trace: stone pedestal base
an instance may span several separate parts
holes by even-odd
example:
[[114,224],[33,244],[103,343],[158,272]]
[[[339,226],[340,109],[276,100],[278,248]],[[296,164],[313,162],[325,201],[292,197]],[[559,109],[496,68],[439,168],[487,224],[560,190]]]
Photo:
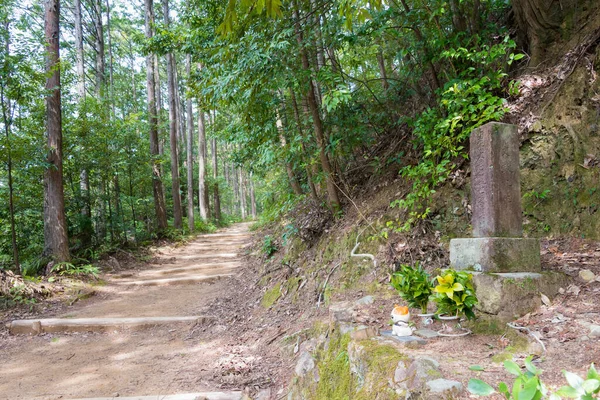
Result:
[[471,270],[479,272],[541,272],[540,248],[539,239],[523,238],[513,238],[491,237],[489,238],[469,238],[451,239],[450,244],[450,267],[459,270]]
[[568,278],[563,274],[556,272],[546,272],[540,273],[523,272],[519,273],[473,273],[473,280],[478,300],[477,310],[504,322],[512,321],[536,309],[541,306],[541,292],[551,299],[557,295],[560,287],[565,287],[568,283]]

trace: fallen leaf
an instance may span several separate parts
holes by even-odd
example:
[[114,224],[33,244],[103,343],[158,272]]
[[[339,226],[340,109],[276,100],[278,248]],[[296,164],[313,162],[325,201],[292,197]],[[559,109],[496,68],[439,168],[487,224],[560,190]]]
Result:
[[540,294],[542,302],[547,306],[550,307],[552,303],[551,302],[550,300],[545,294],[541,293]]

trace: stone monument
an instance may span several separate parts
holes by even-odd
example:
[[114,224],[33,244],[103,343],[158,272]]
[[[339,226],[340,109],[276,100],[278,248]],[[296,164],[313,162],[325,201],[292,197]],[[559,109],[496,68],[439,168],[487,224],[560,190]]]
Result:
[[540,291],[548,296],[555,296],[562,281],[562,275],[554,273],[541,273],[540,246],[538,238],[523,238],[519,159],[519,136],[516,126],[493,122],[472,131],[470,139],[472,220],[473,237],[450,240],[450,267],[459,270],[474,270],[474,282],[479,302],[478,308],[485,313],[495,315],[505,320],[521,316],[540,305]]

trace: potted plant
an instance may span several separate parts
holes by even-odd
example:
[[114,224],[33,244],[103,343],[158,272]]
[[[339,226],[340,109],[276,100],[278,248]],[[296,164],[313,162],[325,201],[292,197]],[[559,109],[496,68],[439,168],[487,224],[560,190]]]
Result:
[[[437,306],[437,313],[440,319],[445,320],[459,320],[463,314],[467,319],[475,319],[474,308],[478,302],[472,280],[472,274],[466,271],[456,271],[452,269],[443,270],[440,275],[436,277],[438,284],[433,290],[434,292],[433,299]],[[463,333],[457,334],[460,336],[471,333],[463,329]],[[443,330],[438,333],[448,336],[457,336],[454,334],[444,334]],[[460,323],[456,326],[462,330]]]
[[429,275],[418,262],[413,266],[405,265],[401,265],[400,270],[391,275],[391,284],[398,292],[401,298],[407,302],[410,307],[418,309],[421,311],[420,317],[430,317],[431,315],[427,313],[427,307],[431,296],[433,292],[433,284]]

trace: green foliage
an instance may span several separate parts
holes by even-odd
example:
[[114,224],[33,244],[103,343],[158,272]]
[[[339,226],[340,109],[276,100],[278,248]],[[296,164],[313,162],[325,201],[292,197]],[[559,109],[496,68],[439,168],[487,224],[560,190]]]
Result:
[[488,122],[500,120],[506,111],[505,101],[500,95],[506,75],[503,62],[509,63],[521,57],[511,52],[517,45],[507,37],[502,42],[492,45],[485,44],[480,38],[475,38],[470,48],[463,47],[451,48],[442,52],[439,59],[463,66],[457,76],[447,82],[438,100],[437,107],[428,109],[409,123],[413,126],[416,146],[422,148],[423,156],[418,164],[405,167],[401,171],[401,175],[413,182],[411,192],[405,197],[392,202],[392,206],[403,208],[409,211],[409,218],[397,230],[406,231],[419,219],[425,219],[429,214],[428,200],[445,181],[456,166],[456,159],[468,157],[464,145],[472,130]]
[[272,256],[278,249],[277,245],[275,241],[272,236],[268,235],[266,235],[263,239],[262,250],[263,252],[268,258]]
[[0,305],[6,308],[11,307],[15,305],[27,305],[31,307],[37,303],[36,299],[33,297],[23,284],[17,284],[10,288],[9,292],[4,296],[0,295]]
[[498,392],[504,396],[507,400],[538,400],[542,399],[559,400],[562,398],[585,400],[594,400],[600,392],[600,377],[593,364],[589,368],[586,378],[582,378],[575,374],[567,371],[563,371],[568,384],[562,387],[554,393],[550,393],[545,384],[541,381],[540,376],[542,371],[532,363],[532,357],[527,357],[524,362],[525,371],[523,371],[520,366],[511,360],[505,360],[504,365],[507,372],[516,377],[511,388],[506,383],[500,382],[497,389],[479,379],[470,379],[468,385],[468,391],[473,394],[481,396],[487,396],[492,395]]
[[100,272],[98,267],[94,266],[91,264],[75,265],[71,263],[66,262],[62,262],[54,265],[52,268],[51,272],[63,276],[79,277],[86,276],[91,276],[97,279]]
[[463,314],[469,319],[475,318],[474,307],[478,302],[472,280],[472,274],[465,271],[459,271],[448,269],[443,271],[440,275],[436,277],[438,284],[433,290],[434,294],[433,298],[438,307],[437,314],[443,313],[451,316]]
[[402,299],[406,301],[410,307],[420,309],[422,313],[426,313],[429,300],[433,292],[433,285],[429,275],[418,262],[415,267],[407,265],[402,265],[399,271],[392,274],[390,285],[398,291]]

